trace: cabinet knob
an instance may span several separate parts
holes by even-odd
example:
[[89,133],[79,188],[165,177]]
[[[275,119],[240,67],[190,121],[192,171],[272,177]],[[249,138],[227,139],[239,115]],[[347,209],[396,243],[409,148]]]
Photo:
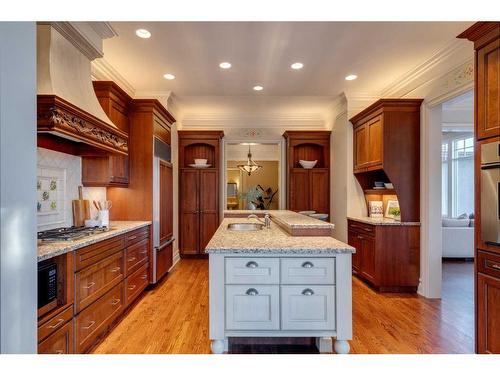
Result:
[[309,296],[313,295],[314,293],[315,292],[311,289],[307,288],[308,289],[304,289],[302,292],[302,295]]
[[304,268],[312,268],[314,267],[313,263],[312,263],[308,261],[307,261],[303,263],[302,266]]
[[255,261],[251,261],[247,263],[246,266],[248,268],[257,268],[258,266],[258,265]]
[[246,295],[253,296],[254,296],[258,295],[258,291],[256,289],[252,288],[251,288],[246,291]]

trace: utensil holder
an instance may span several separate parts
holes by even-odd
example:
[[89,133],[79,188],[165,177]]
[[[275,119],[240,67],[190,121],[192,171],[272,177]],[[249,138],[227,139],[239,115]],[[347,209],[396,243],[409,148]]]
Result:
[[98,213],[98,219],[100,222],[100,226],[103,227],[108,227],[109,225],[109,210],[99,210]]

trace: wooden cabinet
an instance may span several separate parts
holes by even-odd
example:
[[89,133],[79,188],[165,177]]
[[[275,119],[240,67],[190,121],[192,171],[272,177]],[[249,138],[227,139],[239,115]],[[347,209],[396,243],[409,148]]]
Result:
[[38,344],[38,354],[69,354],[74,353],[74,333],[73,322],[72,318],[69,322],[63,325],[53,334]]
[[390,292],[416,292],[418,286],[420,273],[419,272],[419,242],[420,230],[419,226],[383,225],[375,225],[367,224],[353,220],[348,220],[348,243],[356,249],[356,254],[353,254],[352,261],[353,273],[370,284],[379,291]]
[[[355,176],[365,193],[367,202],[371,200],[386,201],[382,195],[391,195],[396,196],[400,206],[402,221],[413,222],[420,222],[420,113],[421,99],[380,99],[349,120],[353,126],[353,171]],[[393,183],[394,188],[383,191],[372,190],[375,182]]]
[[486,243],[481,238],[481,209],[482,205],[481,186],[481,146],[487,143],[500,141],[500,22],[477,22],[457,37],[474,41],[475,57],[475,157],[475,189],[475,257],[476,261],[475,274],[476,297],[475,311],[476,353],[500,353],[500,247]]
[[[330,208],[330,131],[324,131],[304,132],[302,131],[288,131],[283,134],[287,143],[287,208],[294,211],[304,211],[313,210],[319,213],[325,213],[329,214]],[[316,166],[311,169],[306,169],[302,168],[299,162],[301,160],[317,160]]]
[[[85,186],[118,186],[127,187],[129,182],[129,157],[117,154],[105,153],[96,156],[93,150],[89,154],[83,150],[82,154],[82,184]],[[130,105],[132,100],[130,96],[123,91],[120,87],[113,82],[109,81],[93,81],[94,90],[101,106],[108,117],[116,127],[128,134],[129,132],[129,121]]]
[[[204,254],[204,249],[215,232],[219,224],[219,178],[220,140],[223,136],[223,132],[213,131],[202,132],[192,131],[179,131],[179,204],[179,250],[181,255],[199,255]],[[195,158],[205,158],[210,167],[202,169],[192,168],[188,166],[194,163]]]

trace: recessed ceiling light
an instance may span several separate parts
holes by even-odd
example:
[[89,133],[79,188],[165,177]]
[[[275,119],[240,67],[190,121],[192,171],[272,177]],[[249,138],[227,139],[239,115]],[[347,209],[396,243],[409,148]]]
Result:
[[292,69],[297,70],[302,69],[304,65],[302,65],[304,64],[300,62],[296,62],[291,65],[291,67]]
[[231,66],[231,63],[227,62],[221,62],[219,65],[219,67],[223,69],[227,69],[231,68],[232,64]]
[[253,89],[255,91],[261,91],[263,90],[263,86],[257,85],[258,86],[254,86]]
[[346,75],[345,80],[350,81],[357,79],[357,75],[353,74],[347,76]]
[[141,38],[146,39],[151,37],[151,33],[148,30],[144,29],[137,29],[135,33],[136,33],[137,36]]
[[168,80],[172,80],[175,79],[175,75],[168,73],[166,75],[165,73],[163,77]]

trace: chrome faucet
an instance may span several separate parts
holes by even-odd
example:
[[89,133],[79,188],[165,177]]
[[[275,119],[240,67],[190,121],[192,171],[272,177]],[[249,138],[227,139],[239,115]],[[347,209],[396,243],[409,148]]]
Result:
[[268,213],[266,213],[264,219],[265,220],[263,220],[256,215],[255,214],[251,214],[246,218],[249,219],[254,218],[263,223],[264,223],[265,227],[265,228],[269,229],[271,225],[271,221],[270,216]]

